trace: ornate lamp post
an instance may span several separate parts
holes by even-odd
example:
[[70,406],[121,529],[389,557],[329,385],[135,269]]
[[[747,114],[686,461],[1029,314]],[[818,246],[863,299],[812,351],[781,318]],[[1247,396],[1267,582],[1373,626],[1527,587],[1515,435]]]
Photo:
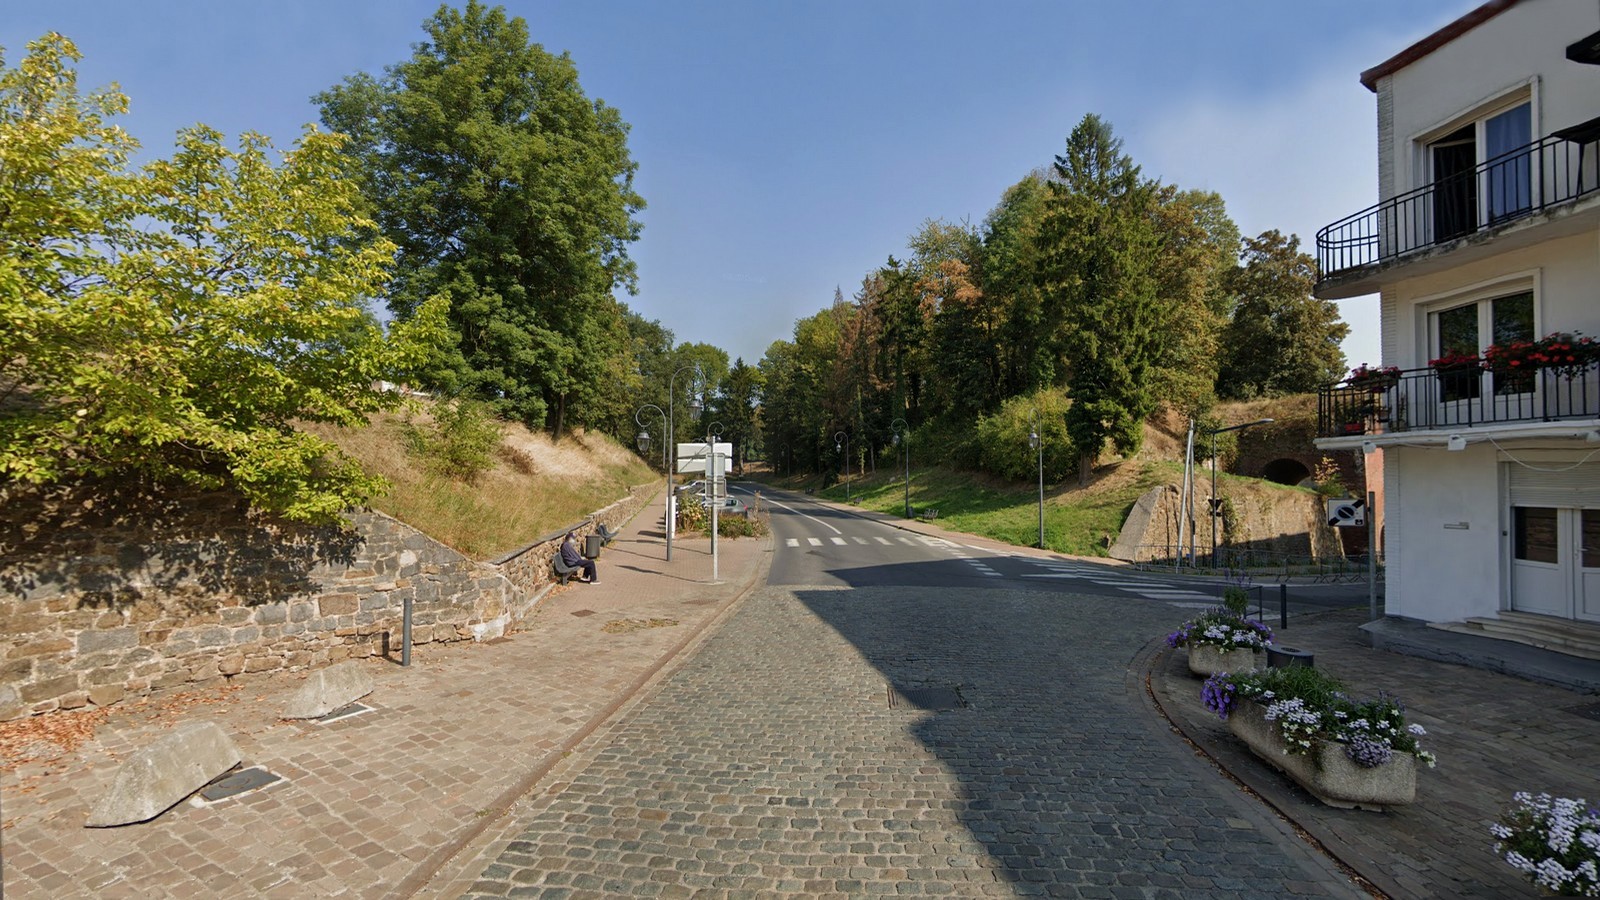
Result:
[[1211,526],[1212,568],[1216,569],[1218,561],[1217,533],[1217,520],[1220,514],[1220,504],[1217,492],[1217,459],[1216,436],[1221,433],[1237,431],[1258,425],[1273,423],[1273,418],[1262,418],[1251,422],[1211,430],[1211,489],[1210,508]]
[[791,474],[790,467],[788,462],[789,446],[786,442],[780,445],[780,451],[783,462],[783,470],[781,474]]
[[849,464],[848,447],[849,441],[848,436],[844,431],[840,431],[835,434],[836,446],[836,450],[840,451],[844,458],[844,475],[847,493],[847,504],[851,501],[850,485],[848,480],[849,472]]
[[1042,459],[1043,445],[1042,435],[1039,428],[1037,410],[1030,410],[1030,428],[1029,441],[1030,447],[1037,451],[1038,486],[1038,541],[1037,545],[1040,550],[1045,549],[1044,524],[1044,489]]
[[[672,472],[668,462],[668,442],[662,442],[663,464],[666,481],[664,524],[667,543],[667,557],[670,561],[672,532],[668,519],[672,514]],[[663,425],[667,426],[668,414],[653,404],[646,404],[636,410],[635,419],[641,430],[636,437],[636,443],[641,454],[648,453],[652,440],[641,419],[642,414],[647,410],[653,410],[662,417]]]
[[893,444],[902,447],[905,460],[905,504],[905,516],[908,520],[913,516],[909,499],[909,452],[908,423],[902,418],[897,417],[890,423],[893,430]]

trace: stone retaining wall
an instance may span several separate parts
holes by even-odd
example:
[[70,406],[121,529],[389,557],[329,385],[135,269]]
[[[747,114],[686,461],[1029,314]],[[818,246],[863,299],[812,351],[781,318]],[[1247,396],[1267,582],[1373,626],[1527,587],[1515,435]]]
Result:
[[[113,702],[183,685],[202,686],[244,674],[315,667],[348,658],[398,652],[404,601],[413,601],[413,643],[491,638],[517,626],[552,581],[546,540],[499,561],[477,562],[378,511],[351,512],[348,529],[304,526],[253,513],[242,500],[229,493],[93,485],[45,491],[0,490],[0,719]],[[579,527],[584,532],[602,522],[616,528],[650,499],[649,490],[636,490]]]

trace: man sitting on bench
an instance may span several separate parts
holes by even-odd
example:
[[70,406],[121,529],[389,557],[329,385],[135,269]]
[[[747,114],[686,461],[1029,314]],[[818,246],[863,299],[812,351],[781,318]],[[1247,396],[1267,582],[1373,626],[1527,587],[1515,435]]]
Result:
[[581,579],[584,583],[593,584],[599,584],[595,562],[584,558],[577,549],[575,543],[575,533],[569,531],[560,547],[559,553],[562,564],[570,569],[581,569],[583,574]]

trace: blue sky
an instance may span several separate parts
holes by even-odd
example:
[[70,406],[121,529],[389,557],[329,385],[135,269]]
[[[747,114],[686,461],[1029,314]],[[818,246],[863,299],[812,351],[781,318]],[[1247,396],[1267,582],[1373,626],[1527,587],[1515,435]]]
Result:
[[[848,294],[929,218],[981,223],[1004,189],[1060,151],[1071,128],[1089,111],[1109,120],[1146,173],[1183,186],[1219,191],[1245,234],[1276,228],[1312,244],[1318,227],[1376,202],[1374,97],[1357,82],[1358,73],[1475,6],[1474,0],[1229,0],[1207,3],[857,0],[853,2],[512,2],[504,4],[548,51],[571,53],[587,94],[617,108],[632,128],[629,147],[640,167],[636,186],[647,202],[642,239],[633,248],[641,291],[628,304],[672,329],[680,341],[707,341],[753,363],[799,319],[829,304],[836,285]],[[78,0],[11,2],[0,20],[0,44],[13,65],[29,40],[55,29],[79,44],[83,87],[119,83],[132,102],[123,123],[153,156],[169,153],[177,129],[202,121],[231,136],[254,129],[286,148],[317,115],[311,96],[358,70],[376,73],[407,56],[437,3],[400,0],[237,2]],[[1350,365],[1379,360],[1376,297],[1340,303],[1353,332],[1345,346]]]

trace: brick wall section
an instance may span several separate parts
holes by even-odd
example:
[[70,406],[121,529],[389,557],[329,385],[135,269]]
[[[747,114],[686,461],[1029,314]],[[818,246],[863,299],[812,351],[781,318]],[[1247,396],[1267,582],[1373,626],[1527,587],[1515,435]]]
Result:
[[[383,652],[386,636],[392,651],[398,653],[404,601],[413,600],[413,643],[490,638],[517,627],[551,581],[548,561],[555,547],[541,542],[512,555],[515,565],[475,561],[379,511],[352,511],[347,529],[298,525],[250,512],[241,500],[227,493],[99,486],[44,491],[0,490],[0,719],[95,705],[187,685],[201,686],[257,672],[310,668]],[[602,521],[616,528],[649,500],[649,491],[634,491],[580,527],[585,531]]]

